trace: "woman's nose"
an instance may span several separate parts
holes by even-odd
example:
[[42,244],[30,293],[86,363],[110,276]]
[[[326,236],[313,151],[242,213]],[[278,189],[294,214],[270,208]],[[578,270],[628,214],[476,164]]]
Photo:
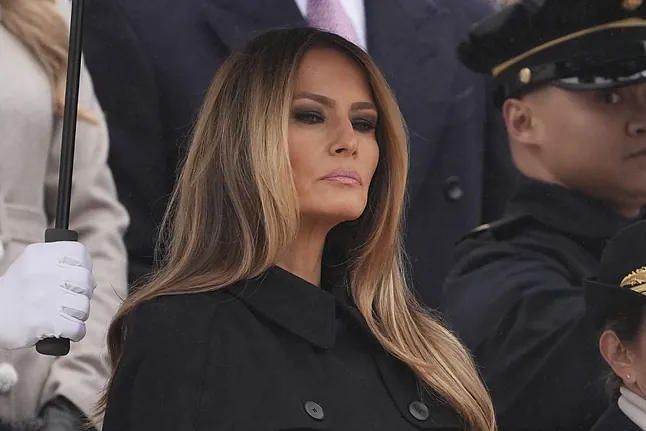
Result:
[[336,131],[336,136],[331,146],[331,151],[335,154],[341,154],[345,153],[349,155],[355,155],[358,147],[358,142],[354,128],[350,120],[346,121],[342,121],[339,125]]

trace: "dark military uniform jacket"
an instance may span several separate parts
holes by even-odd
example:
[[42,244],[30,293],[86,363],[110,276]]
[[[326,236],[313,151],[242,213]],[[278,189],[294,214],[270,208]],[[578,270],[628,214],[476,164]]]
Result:
[[272,267],[260,278],[236,284],[216,292],[161,297],[140,305],[128,318],[125,348],[108,395],[108,404],[103,431],[317,430],[461,430],[466,429],[457,413],[435,394],[425,388],[408,368],[385,352],[372,335],[342,286],[327,289],[317,287],[277,267]]
[[607,406],[603,378],[606,369],[598,350],[597,335],[586,318],[582,280],[596,275],[604,244],[616,231],[631,222],[600,203],[574,191],[524,178],[520,183],[519,190],[508,206],[505,219],[475,231],[458,244],[455,265],[444,286],[446,298],[445,308],[449,324],[473,353],[492,395],[501,431],[515,430],[589,430]]
[[590,431],[641,431],[640,427],[633,422],[621,411],[616,402],[613,402]]

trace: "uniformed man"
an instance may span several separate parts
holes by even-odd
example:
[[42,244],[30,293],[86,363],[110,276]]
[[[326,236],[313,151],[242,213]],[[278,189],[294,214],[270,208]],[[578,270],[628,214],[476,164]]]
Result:
[[585,319],[582,280],[596,275],[603,246],[615,232],[641,216],[646,197],[646,5],[640,0],[519,0],[478,24],[458,49],[462,60],[471,70],[492,75],[496,85],[496,98],[505,118],[514,162],[524,177],[502,220],[476,230],[458,244],[455,267],[444,285],[446,318],[473,353],[492,394],[501,430],[588,430],[606,406],[603,379],[605,368],[599,356],[592,327]]

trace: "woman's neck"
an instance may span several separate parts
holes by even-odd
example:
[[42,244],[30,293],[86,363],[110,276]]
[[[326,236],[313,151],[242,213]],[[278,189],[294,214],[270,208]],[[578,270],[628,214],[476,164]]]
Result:
[[327,224],[313,223],[307,223],[303,220],[298,234],[296,238],[289,248],[281,257],[277,263],[278,266],[303,279],[312,284],[320,287],[321,281],[321,270],[323,250],[326,237],[331,228]]

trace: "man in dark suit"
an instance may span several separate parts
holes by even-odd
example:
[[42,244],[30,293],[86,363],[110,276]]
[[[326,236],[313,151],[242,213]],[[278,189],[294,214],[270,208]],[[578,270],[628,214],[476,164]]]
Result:
[[[172,1],[168,0],[88,0],[84,52],[101,103],[106,112],[111,138],[110,162],[121,198],[131,214],[131,225],[126,237],[130,258],[130,277],[132,281],[151,270],[154,232],[160,221],[175,179],[175,174],[193,122],[207,88],[217,68],[232,51],[254,36],[270,28],[308,25],[298,1],[248,0]],[[391,0],[362,2],[366,48],[381,67],[395,92],[409,128],[411,146],[406,248],[411,260],[413,284],[427,305],[435,307],[441,302],[441,283],[450,265],[453,245],[460,235],[482,222],[500,215],[508,194],[513,173],[498,113],[490,109],[484,78],[470,72],[459,63],[455,54],[455,46],[471,24],[492,11],[489,0]]]

